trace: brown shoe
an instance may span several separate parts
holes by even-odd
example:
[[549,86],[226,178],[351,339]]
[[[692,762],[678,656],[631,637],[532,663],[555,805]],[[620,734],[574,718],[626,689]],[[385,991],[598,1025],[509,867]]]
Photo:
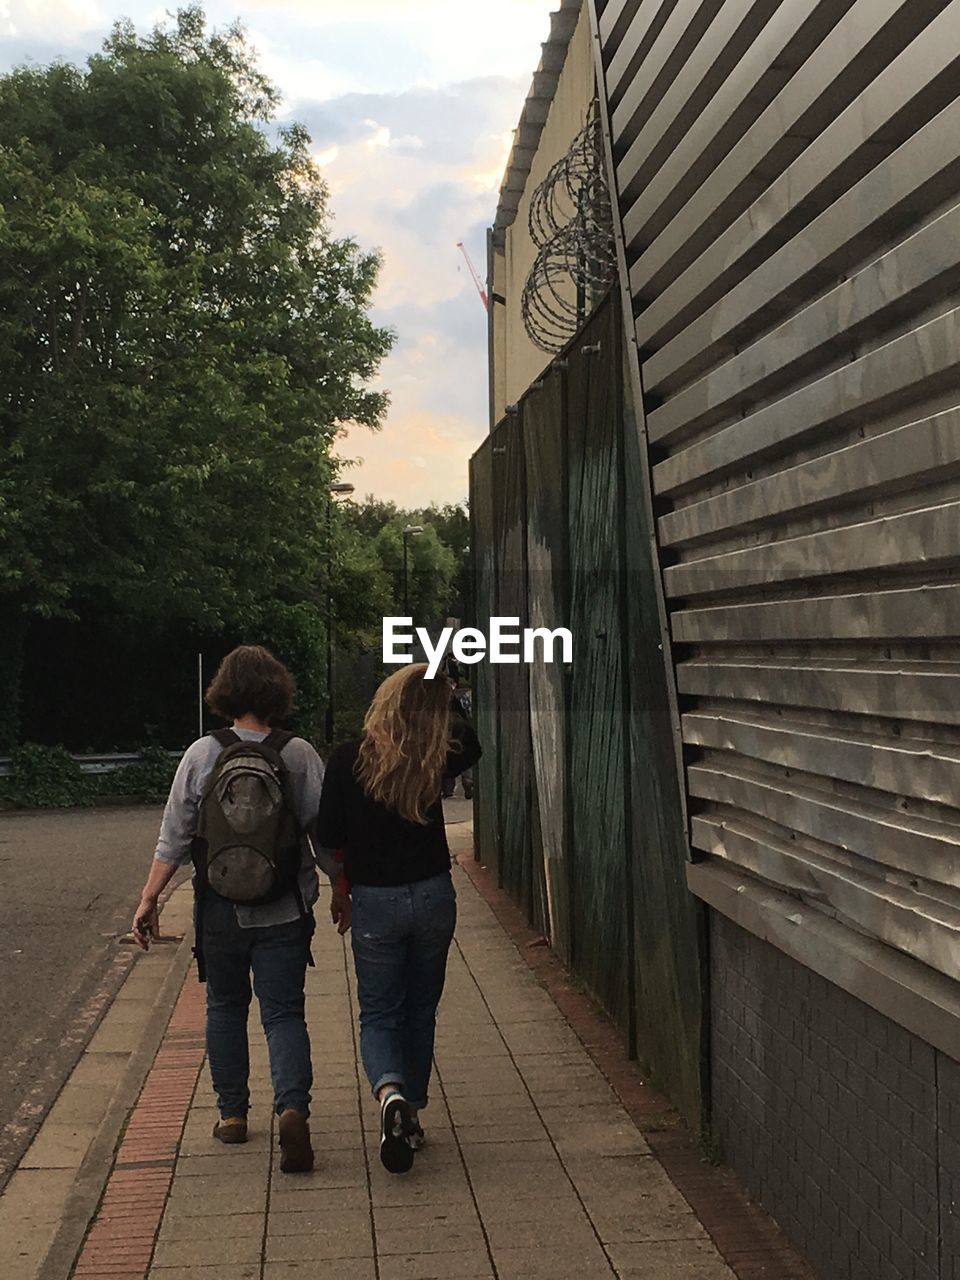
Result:
[[301,1113],[292,1109],[288,1109],[281,1114],[279,1121],[279,1139],[281,1150],[280,1170],[284,1173],[306,1173],[312,1171],[314,1164],[314,1157],[307,1118]]
[[248,1135],[247,1119],[243,1117],[229,1117],[220,1120],[214,1127],[213,1136],[224,1144],[239,1144],[246,1143]]

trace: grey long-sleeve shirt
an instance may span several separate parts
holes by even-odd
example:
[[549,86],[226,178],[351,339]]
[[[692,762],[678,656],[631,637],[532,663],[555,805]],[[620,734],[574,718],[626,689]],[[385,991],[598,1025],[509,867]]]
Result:
[[[168,865],[183,866],[191,862],[191,844],[197,830],[200,805],[206,785],[222,747],[214,738],[207,736],[195,742],[185,753],[177,770],[163,817],[155,858]],[[303,739],[293,738],[280,754],[290,779],[297,818],[303,831],[303,855],[299,879],[304,904],[309,907],[316,902],[319,891],[314,834],[324,774],[323,763],[314,748]],[[295,894],[291,892],[276,901],[258,906],[236,906],[239,926],[247,928],[286,923],[296,920],[300,913]],[[267,735],[253,730],[234,729],[240,739],[262,743]],[[339,868],[324,857],[322,868],[330,876],[339,875]]]

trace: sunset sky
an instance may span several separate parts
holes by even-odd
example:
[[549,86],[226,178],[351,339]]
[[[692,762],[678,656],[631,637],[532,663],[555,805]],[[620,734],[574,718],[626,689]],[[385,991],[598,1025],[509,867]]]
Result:
[[[511,138],[549,27],[550,0],[484,0],[482,6],[449,0],[208,0],[205,11],[216,25],[242,20],[267,72],[284,92],[284,117],[307,125],[331,192],[336,232],[382,249],[385,256],[375,315],[400,334],[396,349],[383,370],[393,403],[385,428],[378,436],[354,430],[340,443],[340,454],[363,461],[348,474],[361,496],[370,493],[409,505],[466,498],[468,459],[487,430],[486,318],[455,243],[465,240],[481,274],[485,266],[485,230],[492,219]],[[0,0],[0,71],[22,61],[85,60],[118,17],[129,17],[145,31],[173,8],[135,0]]]

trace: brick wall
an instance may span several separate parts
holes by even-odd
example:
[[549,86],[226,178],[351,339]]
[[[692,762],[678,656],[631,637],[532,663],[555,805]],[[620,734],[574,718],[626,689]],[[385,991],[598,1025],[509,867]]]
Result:
[[725,1158],[803,1251],[824,1280],[960,1280],[960,1222],[953,1205],[960,1200],[960,1066],[832,984],[715,913],[711,914],[712,1054],[713,1115]]

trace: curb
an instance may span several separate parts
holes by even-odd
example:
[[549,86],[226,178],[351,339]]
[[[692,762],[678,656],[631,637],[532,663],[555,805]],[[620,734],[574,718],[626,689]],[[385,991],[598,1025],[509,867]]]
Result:
[[36,1280],[65,1280],[72,1272],[112,1171],[115,1151],[125,1124],[144,1086],[183,988],[192,960],[193,931],[187,928],[156,998],[150,1020],[138,1047],[131,1057],[97,1132],[76,1175],[65,1206],[60,1226],[37,1274]]

